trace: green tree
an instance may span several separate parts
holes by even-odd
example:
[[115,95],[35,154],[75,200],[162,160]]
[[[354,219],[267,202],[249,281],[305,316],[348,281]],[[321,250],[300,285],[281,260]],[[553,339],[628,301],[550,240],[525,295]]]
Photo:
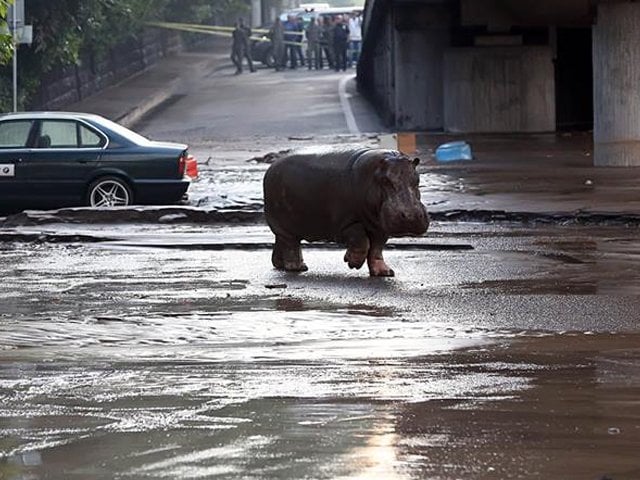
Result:
[[[138,41],[144,32],[146,23],[155,20],[190,23],[229,23],[238,16],[245,15],[249,12],[249,0],[31,0],[27,0],[26,23],[33,25],[33,45],[20,47],[18,64],[21,96],[27,99],[39,88],[43,75],[52,70],[80,64],[82,58],[88,58],[98,62],[106,57],[115,46]],[[0,0],[0,109],[6,110],[6,98],[10,93],[11,70],[5,66],[12,54],[12,42],[7,30],[2,34],[2,23],[6,24],[7,0]]]
[[[9,63],[13,55],[13,41],[9,30],[9,26],[7,20],[7,16],[9,7],[13,2],[13,0],[0,0],[0,67]],[[0,112],[9,111],[12,109],[12,84],[10,76],[4,75],[0,77]]]
[[219,0],[215,1],[207,0],[191,0],[187,2],[183,0],[169,0],[164,11],[165,20],[171,22],[187,22],[192,23],[213,22],[221,24],[226,23],[230,23],[235,17],[245,15],[250,12],[250,3],[246,0]]
[[12,38],[9,31],[9,27],[7,21],[7,17],[9,5],[13,3],[13,0],[0,0],[0,64],[6,64],[11,59],[13,52],[13,47]]
[[53,3],[49,0],[30,0],[28,13],[34,28],[34,40],[33,51],[37,56],[43,71],[49,71],[52,66],[61,66],[78,63],[83,49],[90,49],[95,52],[103,53],[113,46],[130,38],[134,38],[142,32],[144,23],[148,18],[148,13],[154,13],[151,4],[164,4],[163,0],[57,0]]

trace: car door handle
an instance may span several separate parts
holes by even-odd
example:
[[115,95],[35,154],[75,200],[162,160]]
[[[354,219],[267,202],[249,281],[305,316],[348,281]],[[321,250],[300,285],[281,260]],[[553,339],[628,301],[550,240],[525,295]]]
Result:
[[90,162],[90,160],[86,159],[80,159],[76,160],[76,162],[82,164],[86,164]]

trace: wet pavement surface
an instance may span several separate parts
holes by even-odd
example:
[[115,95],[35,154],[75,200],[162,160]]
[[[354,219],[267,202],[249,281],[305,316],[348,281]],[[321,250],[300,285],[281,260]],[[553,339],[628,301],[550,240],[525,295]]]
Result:
[[[158,139],[188,141],[200,164],[201,178],[192,184],[188,206],[21,213],[0,221],[0,479],[224,478],[235,479],[611,479],[640,479],[640,226],[631,173],[627,179],[609,169],[592,170],[584,163],[590,148],[584,137],[537,140],[528,147],[500,138],[472,139],[479,159],[469,164],[436,165],[430,158],[428,142],[420,169],[423,200],[435,219],[425,238],[391,240],[385,255],[397,277],[371,279],[365,271],[348,270],[341,250],[323,243],[303,246],[309,272],[291,275],[273,270],[270,261],[273,237],[262,219],[262,177],[268,165],[250,159],[287,148],[315,145],[377,145],[377,136],[347,134],[335,95],[340,76],[328,72],[311,80],[299,71],[270,76],[265,71],[238,79],[206,69],[186,83],[189,91],[139,126],[142,132]],[[511,161],[517,155],[535,156],[537,168]],[[290,85],[286,94],[264,95],[284,80]],[[300,121],[299,100],[308,98],[309,108]],[[270,103],[259,115],[250,116],[255,104]],[[551,169],[561,156],[568,168]],[[240,131],[232,127],[251,117]]]
[[[270,268],[270,233],[265,225],[223,225],[53,225],[49,228],[113,239],[99,242],[7,242],[2,244],[0,379],[0,472],[7,478],[637,478],[640,422],[637,400],[640,386],[638,243],[636,229],[609,227],[436,224],[425,239],[392,241],[407,247],[386,254],[398,277],[372,280],[363,271],[348,271],[337,249],[305,248],[309,272],[299,275],[278,272]],[[243,244],[242,248],[217,250],[206,244]],[[446,244],[472,247],[453,251],[434,247]]]

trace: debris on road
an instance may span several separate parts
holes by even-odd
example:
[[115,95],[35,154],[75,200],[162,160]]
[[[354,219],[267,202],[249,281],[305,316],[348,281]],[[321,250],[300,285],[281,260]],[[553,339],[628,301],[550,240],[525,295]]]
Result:
[[11,215],[0,221],[0,228],[10,228],[52,224],[83,224],[132,223],[204,223],[208,224],[217,223],[251,223],[262,223],[263,215],[261,211],[255,209],[205,209],[186,206],[161,206],[157,207],[118,207],[99,209],[94,209],[86,207],[70,208],[48,211],[39,211],[33,210]]
[[313,140],[314,138],[314,136],[308,135],[297,135],[293,136],[289,136],[288,139],[289,140],[300,141],[304,141]]
[[158,218],[158,222],[163,223],[167,223],[184,220],[188,218],[189,217],[185,214],[181,213],[176,213],[178,214],[170,214],[164,215]]
[[277,152],[270,152],[260,157],[254,157],[248,160],[248,162],[264,163],[269,164],[275,162],[279,158],[291,152],[290,148],[285,150],[281,150]]
[[436,161],[440,162],[463,161],[472,160],[473,158],[470,145],[464,141],[453,141],[455,142],[446,143],[439,146],[436,150],[435,155]]

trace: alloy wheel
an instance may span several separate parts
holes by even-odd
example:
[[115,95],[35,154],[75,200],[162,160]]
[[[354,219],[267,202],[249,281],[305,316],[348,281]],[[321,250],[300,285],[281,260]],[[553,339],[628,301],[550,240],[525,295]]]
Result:
[[127,206],[131,204],[131,194],[129,189],[121,180],[115,179],[102,179],[91,186],[89,194],[89,205],[96,208],[105,207]]

